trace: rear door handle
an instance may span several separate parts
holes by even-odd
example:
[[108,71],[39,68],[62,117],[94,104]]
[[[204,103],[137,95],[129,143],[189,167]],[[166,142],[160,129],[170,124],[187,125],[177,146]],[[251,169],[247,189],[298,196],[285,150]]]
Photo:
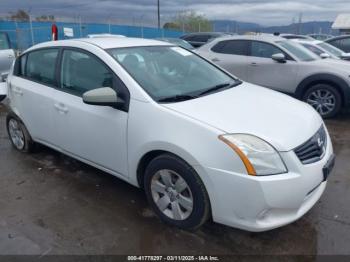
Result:
[[213,57],[212,62],[220,62],[220,59],[218,58],[214,58]]
[[253,62],[252,61],[251,66],[257,66],[259,65],[255,62]]
[[55,105],[54,103],[54,106],[58,112],[64,113],[64,114],[68,113],[69,110],[68,109],[64,104],[60,103],[56,103]]

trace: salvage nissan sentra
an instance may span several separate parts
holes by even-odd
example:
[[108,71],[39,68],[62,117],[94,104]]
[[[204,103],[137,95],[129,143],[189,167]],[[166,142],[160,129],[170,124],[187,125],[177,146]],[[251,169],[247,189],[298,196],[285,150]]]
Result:
[[25,52],[17,59],[7,80],[7,88],[0,89],[9,97],[9,113],[7,117],[7,128],[11,142],[16,149],[23,152],[30,152],[38,142],[116,176],[144,190],[150,205],[163,222],[185,229],[196,229],[211,217],[216,222],[250,231],[265,231],[291,223],[301,217],[318,201],[325,189],[328,176],[334,164],[332,144],[327,130],[319,114],[309,105],[274,91],[243,82],[201,57],[180,47],[158,41],[128,38],[98,38],[57,41],[36,45]]

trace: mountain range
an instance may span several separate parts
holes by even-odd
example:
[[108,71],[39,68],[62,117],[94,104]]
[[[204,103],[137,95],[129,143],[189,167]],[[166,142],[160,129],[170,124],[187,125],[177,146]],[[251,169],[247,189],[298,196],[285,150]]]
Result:
[[243,22],[232,20],[213,20],[212,22],[214,31],[219,32],[227,32],[240,33],[251,32],[272,33],[277,32],[282,33],[305,34],[316,34],[320,33],[325,34],[338,34],[337,30],[332,30],[331,25],[332,27],[333,22],[327,21],[318,21],[304,22],[299,24],[295,23],[289,25],[277,26],[263,26],[255,23],[251,23]]

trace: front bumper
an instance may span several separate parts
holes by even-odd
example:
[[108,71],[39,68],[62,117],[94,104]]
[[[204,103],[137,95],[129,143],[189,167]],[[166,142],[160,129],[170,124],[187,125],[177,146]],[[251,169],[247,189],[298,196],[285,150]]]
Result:
[[261,177],[256,177],[243,174],[238,174],[222,170],[211,168],[205,168],[205,172],[209,175],[211,183],[209,193],[212,209],[213,221],[226,225],[254,232],[270,230],[290,223],[298,219],[311,209],[321,196],[325,189],[327,183],[324,179],[323,173],[323,169],[333,154],[332,144],[328,134],[327,135],[329,142],[324,157],[318,162],[307,165],[302,164],[293,151],[287,152],[282,152],[281,155],[289,171],[285,174]]

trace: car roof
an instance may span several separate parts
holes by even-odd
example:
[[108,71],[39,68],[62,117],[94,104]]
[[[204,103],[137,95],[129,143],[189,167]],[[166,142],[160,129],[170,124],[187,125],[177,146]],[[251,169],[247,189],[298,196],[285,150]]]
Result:
[[243,35],[223,36],[219,38],[216,39],[216,41],[225,40],[251,40],[269,42],[274,43],[277,41],[287,41],[287,40],[283,38],[278,36],[269,35],[263,34],[265,35]]
[[33,49],[64,45],[62,46],[68,46],[71,44],[76,44],[77,42],[86,43],[97,46],[103,49],[121,48],[126,47],[152,46],[168,46],[172,45],[166,42],[155,40],[138,38],[118,37],[113,38],[111,37],[102,37],[98,38],[85,38],[65,40],[53,41],[45,42],[34,46],[27,50],[33,50]]
[[229,33],[219,32],[197,32],[193,33],[189,33],[182,36],[183,37],[187,36],[202,35],[212,35],[216,36],[225,35],[229,35]]
[[321,43],[323,43],[323,41],[319,40],[314,39],[316,40],[301,39],[292,39],[292,41],[300,43],[310,44],[317,45]]
[[350,38],[350,35],[340,35],[342,36],[338,36],[325,40],[325,42],[331,42],[335,40],[341,39]]

